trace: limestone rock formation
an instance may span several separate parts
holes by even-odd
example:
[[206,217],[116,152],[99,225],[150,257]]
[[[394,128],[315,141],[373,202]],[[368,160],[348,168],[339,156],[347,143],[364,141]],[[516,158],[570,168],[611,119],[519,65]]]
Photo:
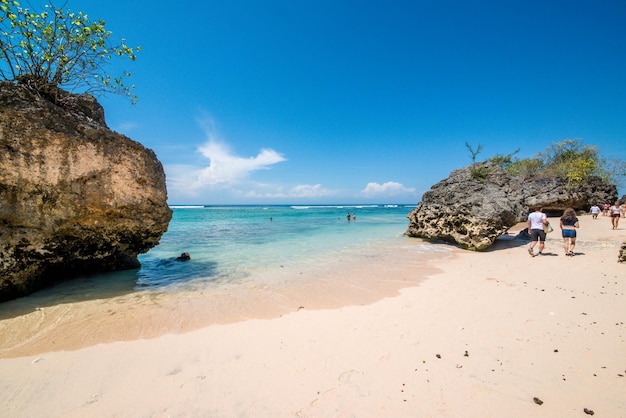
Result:
[[546,213],[553,214],[561,213],[565,208],[571,207],[577,210],[588,210],[592,204],[615,200],[617,193],[616,187],[597,180],[593,180],[584,185],[575,188],[567,187],[558,178],[548,178],[525,181],[518,177],[511,176],[499,166],[486,163],[478,163],[473,169],[483,169],[487,176],[481,181],[472,176],[472,167],[465,167],[453,171],[448,178],[436,184],[426,193],[416,208],[408,215],[409,225],[405,235],[443,241],[457,244],[464,248],[475,250],[485,250],[501,235],[515,224],[526,220],[529,208],[541,205]]
[[137,255],[157,245],[171,218],[171,211],[166,203],[165,175],[161,164],[152,151],[124,136],[109,130],[105,123],[103,108],[90,96],[67,95],[61,107],[19,85],[0,83],[0,301],[25,295],[57,279],[85,273],[119,270],[139,267]]

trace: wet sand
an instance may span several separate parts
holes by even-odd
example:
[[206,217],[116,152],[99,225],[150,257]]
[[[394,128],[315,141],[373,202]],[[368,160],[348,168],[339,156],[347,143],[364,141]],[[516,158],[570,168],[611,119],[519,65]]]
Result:
[[105,278],[88,278],[67,282],[27,297],[0,305],[0,358],[18,357],[51,351],[74,350],[101,343],[151,338],[172,333],[180,334],[212,325],[238,322],[250,319],[268,319],[304,309],[326,309],[372,303],[386,297],[398,295],[399,289],[418,285],[427,275],[438,271],[433,265],[434,260],[452,258],[453,248],[441,244],[433,251],[423,251],[424,241],[405,238],[387,247],[368,248],[361,254],[343,253],[316,265],[290,265],[254,272],[248,277],[225,284],[193,286],[165,291],[135,290],[129,281],[135,275],[129,272],[126,279],[111,275],[113,283],[108,283]]

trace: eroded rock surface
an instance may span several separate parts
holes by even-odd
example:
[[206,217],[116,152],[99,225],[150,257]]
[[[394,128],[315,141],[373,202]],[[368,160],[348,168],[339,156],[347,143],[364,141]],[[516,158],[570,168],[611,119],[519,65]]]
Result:
[[0,301],[28,294],[56,279],[84,273],[119,270],[139,267],[137,255],[157,245],[172,216],[168,206],[164,171],[154,152],[134,141],[107,128],[102,108],[92,97],[74,95],[63,108],[23,87],[8,83],[0,83]]
[[512,176],[498,166],[482,163],[475,168],[485,167],[488,173],[481,182],[472,176],[470,166],[452,171],[448,178],[436,184],[426,193],[416,208],[408,216],[410,222],[405,235],[455,243],[464,248],[475,250],[483,250],[492,245],[496,238],[504,233],[515,224],[526,221],[529,208],[541,205],[546,213],[560,215],[564,209],[571,207],[578,211],[588,210],[593,203],[602,203],[616,200],[617,190],[615,186],[595,179],[584,185],[569,188],[557,178],[547,178],[525,181],[518,177]]

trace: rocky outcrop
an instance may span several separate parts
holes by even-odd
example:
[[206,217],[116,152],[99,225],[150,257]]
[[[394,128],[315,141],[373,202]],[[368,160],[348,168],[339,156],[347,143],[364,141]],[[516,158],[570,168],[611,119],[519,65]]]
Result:
[[[425,193],[420,204],[408,215],[409,225],[405,235],[455,243],[464,248],[475,250],[486,250],[495,240],[512,226],[527,219],[529,208],[542,205],[544,212],[554,214],[561,213],[566,208],[571,207],[577,210],[588,210],[592,204],[615,200],[617,193],[616,187],[596,179],[577,187],[568,187],[557,178],[546,178],[524,181],[518,177],[512,176],[498,166],[487,163],[480,163],[476,165],[454,170],[448,178],[438,183]],[[484,177],[473,176],[471,171],[484,173]]]
[[[572,208],[578,212],[582,211],[587,212],[594,203],[600,206],[604,203],[614,201],[617,197],[617,189],[614,184],[610,184],[598,178],[592,178],[583,184],[573,186],[568,185],[558,178],[542,178],[523,182],[524,191],[523,196],[528,207],[542,206],[545,212],[552,216],[561,215],[565,208]],[[523,220],[527,220],[525,216]]]
[[137,255],[157,245],[171,218],[171,211],[166,203],[165,173],[154,153],[140,144],[107,128],[102,107],[90,96],[67,96],[61,107],[21,86],[8,83],[0,83],[0,301],[27,294],[57,279],[85,273],[119,270],[139,267]]

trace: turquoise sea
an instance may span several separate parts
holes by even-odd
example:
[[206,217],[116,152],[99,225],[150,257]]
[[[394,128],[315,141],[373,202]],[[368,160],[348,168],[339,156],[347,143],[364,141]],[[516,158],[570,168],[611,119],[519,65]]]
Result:
[[[214,324],[249,319],[270,318],[302,309],[321,309],[371,303],[396,294],[400,289],[417,285],[436,270],[431,263],[452,256],[453,247],[404,236],[408,223],[407,216],[413,205],[375,205],[275,206],[173,206],[173,218],[159,245],[139,257],[142,265],[140,269],[92,275],[65,281],[25,297],[0,304],[0,355],[25,355],[52,350],[69,350],[103,342],[154,337],[167,333],[182,332]],[[176,257],[189,252],[190,261],[178,261]]]
[[[159,245],[140,257],[142,267],[137,273],[136,289],[171,290],[183,287],[213,286],[234,281],[254,280],[255,276],[263,276],[264,271],[297,266],[301,269],[335,259],[339,256],[353,256],[390,245],[400,245],[413,240],[403,235],[408,226],[407,214],[415,207],[408,205],[379,205],[272,206],[172,206],[173,217],[168,230]],[[189,253],[191,260],[184,262],[175,260],[183,252]],[[428,253],[428,245],[424,245],[421,249]]]
[[[170,294],[213,290],[232,285],[274,286],[290,281],[314,281],[322,276],[335,275],[339,281],[349,276],[355,281],[364,275],[354,270],[374,262],[391,272],[382,271],[381,276],[390,276],[393,265],[414,261],[419,264],[451,255],[451,248],[404,236],[408,223],[407,215],[415,206],[394,204],[370,204],[365,205],[245,205],[225,206],[203,205],[172,205],[173,215],[167,231],[162,237],[159,244],[146,253],[139,255],[141,269],[97,274],[65,280],[22,299],[26,303],[48,305],[116,297],[121,295]],[[0,320],[13,303],[0,304]],[[189,261],[176,260],[184,252],[191,256]]]
[[[394,267],[415,265],[415,271],[433,260],[451,256],[451,247],[404,236],[408,223],[407,215],[415,207],[411,205],[381,204],[377,205],[336,205],[214,206],[208,205],[172,206],[173,216],[167,232],[163,235],[159,244],[147,253],[139,255],[141,269],[91,275],[61,282],[25,298],[22,302],[47,305],[129,296],[192,294],[214,291],[239,285],[270,288],[301,282],[315,282],[332,276],[336,281],[350,280],[356,286],[373,272],[372,266],[379,270],[375,280],[395,279]],[[11,302],[0,305],[0,321],[4,311],[11,306]],[[188,253],[191,259],[183,262],[176,259],[183,253]]]

